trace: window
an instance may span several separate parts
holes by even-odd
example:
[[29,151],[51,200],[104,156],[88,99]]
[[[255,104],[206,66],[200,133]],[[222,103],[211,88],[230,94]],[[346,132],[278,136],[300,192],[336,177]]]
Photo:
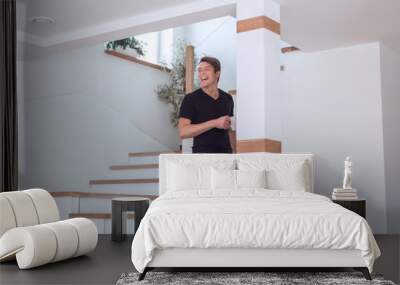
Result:
[[169,29],[163,31],[159,33],[159,62],[166,64],[167,66],[171,66],[171,64],[173,56],[173,29]]
[[142,58],[145,60],[150,61],[148,62],[158,63],[158,33],[146,33],[148,34],[144,34],[134,37],[136,38],[140,41],[144,43],[144,51],[145,55]]
[[136,36],[134,37],[136,38],[144,43],[145,56],[142,57],[144,60],[155,63],[160,64],[164,64],[171,67],[171,63],[173,55],[173,29],[168,29],[163,31],[144,34]]

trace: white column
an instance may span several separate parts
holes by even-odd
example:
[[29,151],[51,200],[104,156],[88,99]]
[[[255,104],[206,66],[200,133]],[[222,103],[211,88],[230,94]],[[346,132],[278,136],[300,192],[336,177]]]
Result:
[[[237,140],[269,139],[281,140],[280,105],[280,67],[281,49],[280,34],[270,27],[268,23],[272,20],[279,23],[280,19],[280,6],[271,0],[256,0],[252,1],[244,0],[238,0],[237,5],[238,35],[237,33],[237,95]],[[260,21],[254,21],[254,17],[264,16],[262,25]],[[247,26],[247,30],[240,32],[240,27]]]

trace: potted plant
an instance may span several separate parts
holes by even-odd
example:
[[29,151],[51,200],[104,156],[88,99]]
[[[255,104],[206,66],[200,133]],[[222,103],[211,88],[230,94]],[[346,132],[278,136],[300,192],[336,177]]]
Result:
[[128,37],[123,39],[112,41],[110,41],[106,43],[106,49],[108,50],[112,50],[124,53],[135,57],[139,56],[143,56],[145,52],[144,49],[144,43],[138,40],[134,37]]

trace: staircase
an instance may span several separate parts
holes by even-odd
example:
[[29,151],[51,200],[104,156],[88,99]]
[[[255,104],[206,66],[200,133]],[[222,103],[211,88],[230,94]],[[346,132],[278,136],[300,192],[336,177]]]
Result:
[[[158,197],[158,156],[162,153],[173,153],[173,151],[163,151],[161,152],[140,152],[128,154],[128,164],[124,165],[112,165],[109,167],[110,173],[110,178],[89,180],[89,186],[92,191],[88,192],[55,192],[51,193],[55,199],[60,210],[61,219],[65,219],[75,217],[85,217],[94,221],[98,228],[99,234],[111,234],[111,200],[113,197],[134,196],[147,197],[153,200]],[[127,217],[128,223],[127,228],[128,234],[133,233],[134,227],[134,214],[129,212]]]

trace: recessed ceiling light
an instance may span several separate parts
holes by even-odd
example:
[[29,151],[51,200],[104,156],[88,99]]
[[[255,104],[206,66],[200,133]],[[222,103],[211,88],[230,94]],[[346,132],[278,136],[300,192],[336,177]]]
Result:
[[33,23],[43,23],[50,24],[55,23],[55,20],[53,18],[44,16],[37,16],[33,17],[29,20]]

